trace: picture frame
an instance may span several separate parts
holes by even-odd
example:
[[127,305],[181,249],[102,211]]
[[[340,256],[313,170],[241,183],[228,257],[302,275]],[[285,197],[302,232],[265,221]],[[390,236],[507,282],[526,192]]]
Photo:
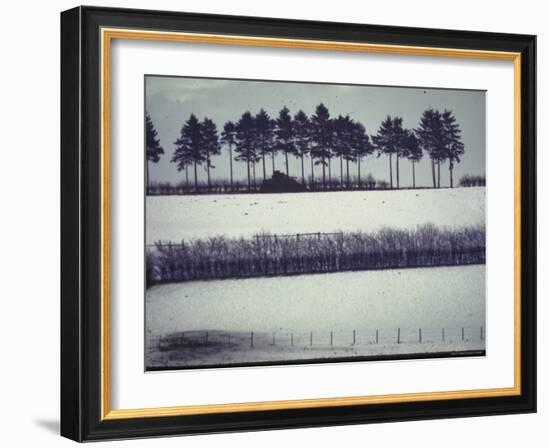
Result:
[[[536,36],[525,35],[354,24],[91,7],[78,7],[61,13],[61,435],[71,439],[81,441],[320,426],[536,412]],[[509,93],[513,98],[513,186],[513,239],[498,242],[513,247],[513,338],[513,385],[506,387],[484,387],[461,390],[421,391],[407,390],[401,393],[339,396],[319,395],[312,398],[229,402],[115,409],[111,406],[113,387],[111,361],[115,354],[111,342],[113,307],[110,288],[117,280],[111,271],[111,249],[118,236],[110,232],[114,206],[110,188],[113,180],[111,110],[112,43],[118,40],[179,43],[220,46],[230,45],[259,52],[267,48],[332,53],[389,55],[481,61],[507,61],[513,65],[513,79]]]

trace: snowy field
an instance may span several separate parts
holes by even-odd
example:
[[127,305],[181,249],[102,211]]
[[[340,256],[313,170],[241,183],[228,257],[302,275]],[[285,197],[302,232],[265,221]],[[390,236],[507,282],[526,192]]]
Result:
[[[155,286],[146,291],[146,366],[160,368],[204,365],[283,361],[363,356],[394,355],[435,352],[457,352],[484,349],[485,343],[479,332],[485,324],[485,265],[351,272],[318,275],[190,282]],[[248,335],[252,332],[258,333],[254,348],[250,347]],[[396,343],[396,328],[403,329],[401,345]],[[424,329],[424,340],[418,343],[418,328]],[[170,346],[175,337],[182,339],[179,347]],[[375,344],[375,329],[379,330],[380,340]],[[315,343],[310,345],[308,336],[314,333]],[[444,328],[448,330],[444,340],[439,332]],[[461,333],[462,326],[468,330],[465,339]],[[271,336],[274,332],[278,341],[274,345]],[[356,333],[356,344],[352,344],[354,329]],[[290,335],[296,338],[291,345]],[[202,343],[205,336],[208,344]]]
[[375,231],[382,227],[411,228],[429,222],[439,226],[454,228],[485,223],[485,187],[432,190],[371,191],[271,194],[210,195],[188,196],[151,196],[146,198],[146,244],[152,244],[159,241],[179,242],[183,239],[195,239],[218,235],[250,237],[258,233],[267,232],[280,234],[343,231]]
[[169,346],[165,340],[161,346],[157,346],[154,340],[147,353],[147,370],[168,370],[172,369],[240,365],[254,365],[305,362],[316,362],[403,359],[434,357],[485,356],[485,342],[473,333],[475,329],[471,329],[462,341],[455,330],[452,338],[436,342],[432,340],[421,342],[404,341],[400,343],[388,340],[377,343],[373,341],[361,344],[353,344],[348,341],[344,343],[340,341],[333,344],[316,342],[310,347],[307,342],[292,345],[287,341],[277,339],[274,345],[270,342],[268,337],[251,347],[248,338],[231,335],[231,339],[227,341],[227,334],[205,344],[197,339],[190,339],[186,333],[182,341],[180,335],[172,338],[173,345]]

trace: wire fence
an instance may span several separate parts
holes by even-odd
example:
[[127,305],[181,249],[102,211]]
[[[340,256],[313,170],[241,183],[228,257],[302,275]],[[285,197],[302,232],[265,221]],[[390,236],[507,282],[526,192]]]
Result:
[[149,338],[149,347],[163,351],[174,350],[181,348],[207,348],[263,349],[276,347],[289,349],[296,348],[318,348],[355,347],[376,345],[411,344],[433,344],[448,345],[475,342],[483,342],[485,338],[485,327],[481,326],[447,327],[432,328],[420,327],[416,328],[364,329],[298,332],[288,331],[265,332],[245,331],[185,331]]
[[[292,240],[299,241],[313,238],[320,241],[324,238],[338,237],[343,238],[346,232],[341,231],[339,232],[313,232],[284,234],[271,234],[267,233],[261,234],[253,234],[252,239],[258,244],[265,244],[265,242],[284,240]],[[157,241],[159,242],[145,244],[146,250],[148,252],[163,252],[170,249],[183,249],[190,244],[188,243],[176,243],[169,241]]]

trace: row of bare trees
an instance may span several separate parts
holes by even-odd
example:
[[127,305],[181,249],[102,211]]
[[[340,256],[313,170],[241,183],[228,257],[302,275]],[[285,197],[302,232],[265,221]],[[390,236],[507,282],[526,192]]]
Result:
[[230,238],[223,236],[214,236],[210,238],[186,241],[179,244],[161,243],[147,247],[147,284],[177,281],[183,281],[264,276],[277,276],[358,270],[476,264],[485,263],[485,226],[474,226],[456,229],[437,228],[429,223],[412,230],[403,230],[387,228],[374,233],[350,232],[287,235],[260,234],[252,238]]
[[[195,190],[198,191],[198,167],[202,166],[207,174],[207,187],[210,191],[211,182],[212,158],[220,154],[223,147],[227,149],[229,156],[230,188],[234,182],[233,162],[246,162],[247,182],[248,190],[256,190],[257,166],[261,166],[263,182],[268,178],[268,171],[275,172],[276,154],[284,155],[284,170],[289,177],[289,157],[296,157],[300,162],[300,175],[302,183],[306,184],[306,161],[309,157],[311,185],[316,186],[315,166],[321,167],[322,189],[333,183],[333,160],[339,160],[339,180],[341,188],[350,185],[350,164],[355,164],[357,181],[361,184],[362,159],[372,154],[388,156],[389,165],[389,188],[400,188],[400,159],[411,161],[412,171],[412,187],[416,189],[416,166],[426,152],[431,162],[433,187],[438,189],[441,185],[441,165],[448,161],[449,175],[449,186],[453,188],[453,169],[464,153],[464,145],[461,140],[461,130],[451,110],[441,112],[431,108],[424,110],[416,129],[403,128],[403,118],[387,116],[382,122],[376,134],[369,137],[364,126],[348,115],[332,118],[327,107],[321,102],[310,117],[300,109],[293,117],[288,108],[283,106],[276,118],[271,118],[263,108],[255,116],[249,111],[244,112],[236,122],[226,121],[220,136],[215,123],[207,117],[200,121],[193,113],[183,125],[171,159],[179,171],[185,171],[185,186],[189,188],[189,168],[193,168]],[[147,163],[156,163],[164,152],[150,117],[146,113],[146,145]]]

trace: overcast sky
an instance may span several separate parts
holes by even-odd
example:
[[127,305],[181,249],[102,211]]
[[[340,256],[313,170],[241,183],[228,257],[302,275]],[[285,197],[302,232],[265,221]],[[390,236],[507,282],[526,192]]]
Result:
[[[148,75],[145,79],[145,108],[152,120],[165,153],[157,164],[150,163],[150,175],[152,181],[177,183],[184,180],[184,172],[178,172],[175,164],[170,162],[174,149],[174,143],[179,136],[183,124],[193,112],[201,121],[206,116],[216,123],[220,134],[225,123],[230,120],[236,122],[244,111],[249,111],[254,115],[263,107],[273,119],[286,104],[293,116],[300,108],[309,115],[313,114],[316,106],[322,102],[327,106],[332,117],[347,114],[364,125],[369,135],[376,133],[382,120],[388,115],[402,117],[404,127],[415,128],[423,111],[430,107],[441,110],[452,109],[461,128],[465,151],[464,157],[454,170],[455,184],[463,174],[485,174],[485,91],[448,90],[440,89],[349,85],[194,78],[154,76]],[[372,155],[363,160],[361,169],[362,177],[370,173],[377,179],[389,180],[388,157]],[[213,158],[212,162],[215,167],[211,172],[212,179],[229,178],[229,154],[224,146],[221,155]],[[426,154],[416,168],[416,186],[431,186],[431,171],[429,159]],[[400,163],[400,185],[405,186],[412,184],[412,173],[410,163],[404,160]],[[234,162],[234,178],[245,180],[246,176],[246,163]],[[290,176],[298,176],[300,172],[298,161],[293,157],[290,163]],[[442,166],[442,185],[449,185],[448,164]],[[284,172],[284,157],[280,154],[276,159],[276,168]],[[335,159],[332,163],[333,177],[340,174],[339,162]],[[199,168],[199,179],[206,179],[206,172]],[[316,177],[321,176],[321,167],[316,167]],[[306,166],[306,175],[310,175],[309,162]],[[257,176],[261,176],[261,165],[258,165]],[[354,165],[351,172],[356,175],[356,169]]]

